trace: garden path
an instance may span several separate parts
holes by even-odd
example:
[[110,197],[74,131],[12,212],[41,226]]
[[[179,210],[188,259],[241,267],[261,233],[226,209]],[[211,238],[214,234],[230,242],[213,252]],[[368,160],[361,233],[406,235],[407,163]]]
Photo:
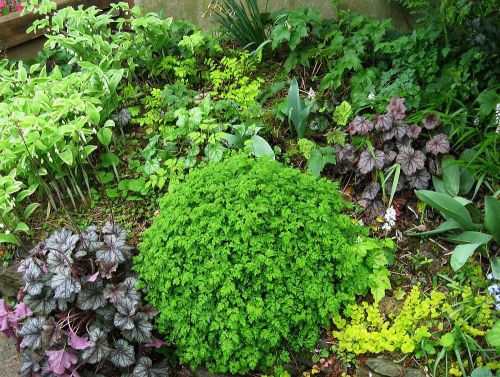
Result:
[[18,377],[18,371],[22,361],[20,356],[17,351],[15,345],[11,340],[7,339],[4,335],[0,333],[0,377]]

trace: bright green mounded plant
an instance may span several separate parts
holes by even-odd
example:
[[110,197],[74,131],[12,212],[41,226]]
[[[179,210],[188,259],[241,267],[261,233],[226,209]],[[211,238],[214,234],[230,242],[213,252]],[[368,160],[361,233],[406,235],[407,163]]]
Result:
[[147,301],[159,311],[157,318],[158,328],[176,348],[180,361],[195,367],[203,363],[212,372],[246,373],[252,370],[264,371],[290,360],[289,352],[314,349],[324,327],[330,326],[330,318],[337,313],[342,305],[353,301],[356,295],[364,295],[371,291],[376,300],[380,300],[389,286],[387,265],[392,256],[393,244],[391,240],[383,241],[367,237],[367,230],[340,212],[350,206],[342,197],[337,183],[315,177],[266,158],[254,160],[238,153],[219,164],[210,163],[205,167],[191,172],[183,183],[172,184],[169,192],[161,200],[161,211],[145,234],[134,267],[148,292]]
[[[430,231],[419,233],[410,233],[411,235],[428,236],[439,234],[444,234],[442,239],[458,245],[454,248],[450,261],[451,267],[455,270],[460,269],[474,253],[477,249],[489,255],[489,245],[493,242],[500,243],[500,202],[496,196],[484,196],[484,216],[472,201],[459,196],[452,196],[446,193],[426,190],[416,190],[416,195],[419,200],[439,211],[446,220],[435,229]],[[496,257],[491,260],[492,271],[496,279],[500,279],[500,258]]]

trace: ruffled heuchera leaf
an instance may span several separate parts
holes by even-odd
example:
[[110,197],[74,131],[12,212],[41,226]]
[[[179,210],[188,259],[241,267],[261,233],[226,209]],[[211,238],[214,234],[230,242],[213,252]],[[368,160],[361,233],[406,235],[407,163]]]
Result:
[[64,274],[68,272],[71,268],[71,267],[74,262],[71,253],[73,251],[61,251],[53,249],[48,253],[47,260],[48,268],[51,273],[56,274]]
[[81,243],[78,249],[77,253],[75,253],[75,258],[80,255],[85,256],[87,252],[94,253],[103,246],[103,243],[100,241],[96,226],[89,226],[81,235]]
[[117,284],[107,284],[104,290],[104,297],[110,301],[111,303],[116,304],[121,300],[125,298],[127,292],[126,287],[120,284],[116,285]]
[[33,312],[38,313],[49,314],[56,309],[57,305],[57,301],[53,299],[52,294],[52,290],[48,287],[44,287],[41,294],[37,295],[31,295],[27,294],[24,299],[24,301],[30,308]]
[[425,169],[421,169],[423,170],[418,171],[414,174],[410,176],[407,176],[407,181],[410,186],[411,187],[418,190],[426,189],[428,186],[431,176],[429,172]]
[[131,118],[131,114],[129,110],[126,108],[120,110],[120,112],[111,115],[110,117],[115,123],[117,126],[122,127],[126,126],[129,122]]
[[385,210],[384,204],[379,200],[374,200],[362,199],[358,201],[360,202],[359,203],[364,210],[366,216],[371,219],[384,214]]
[[125,339],[120,339],[114,342],[114,347],[111,352],[109,359],[112,363],[118,367],[127,368],[135,362],[135,356],[134,347],[127,342]]
[[58,375],[62,374],[69,368],[74,364],[78,363],[78,358],[71,352],[64,350],[66,349],[60,349],[62,350],[48,351],[45,352],[48,357],[49,365],[52,372]]
[[361,116],[356,116],[352,122],[351,122],[347,128],[347,131],[352,135],[357,134],[361,135],[365,135],[372,130],[373,130],[374,126],[373,122],[372,122],[366,118]]
[[79,236],[72,233],[69,229],[64,228],[54,232],[49,236],[45,242],[45,248],[49,250],[53,250],[61,252],[67,254],[67,253],[71,254],[79,240]]
[[100,263],[99,268],[99,272],[102,278],[105,279],[112,279],[113,275],[116,271],[118,267],[117,263],[110,264]]
[[163,367],[154,367],[150,358],[146,357],[139,358],[135,367],[132,373],[132,377],[168,377],[168,372],[167,368]]
[[406,114],[405,99],[403,98],[396,97],[392,97],[392,98],[387,108],[387,112],[391,113],[394,117],[395,120],[402,120],[405,118]]
[[390,150],[391,151],[386,151],[384,157],[384,161],[385,165],[389,165],[393,163],[397,155],[398,154],[394,151]]
[[126,235],[126,230],[122,227],[118,225],[114,224],[110,222],[106,222],[106,223],[103,228],[102,232],[106,235],[113,235],[118,239],[121,241],[125,242],[127,234]]
[[105,332],[99,328],[95,327],[90,329],[89,334],[90,339],[90,343],[89,347],[82,352],[82,358],[87,362],[91,364],[95,364],[100,362],[109,355],[109,349],[108,345],[107,336]]
[[335,154],[337,157],[337,161],[340,162],[352,163],[355,159],[356,157],[354,153],[354,146],[351,144],[347,144],[345,147],[335,146]]
[[68,271],[63,274],[57,274],[53,275],[50,282],[50,286],[54,289],[54,299],[66,300],[70,299],[73,295],[79,293],[81,289],[81,285]]
[[437,120],[439,119],[438,115],[432,113],[428,113],[425,117],[422,122],[424,126],[426,129],[431,130],[435,128],[440,125],[440,122]]
[[422,130],[422,128],[415,124],[413,124],[407,128],[406,132],[407,136],[413,139],[417,139],[419,136]]
[[81,337],[76,334],[71,330],[65,334],[68,336],[68,345],[69,345],[76,350],[82,350],[86,349],[90,347],[90,343],[89,338],[87,335]]
[[396,160],[401,166],[402,171],[407,175],[412,175],[418,170],[423,169],[425,164],[426,158],[424,154],[420,151],[416,150],[409,146],[402,146],[396,159]]
[[116,314],[116,310],[113,306],[109,305],[107,305],[101,308],[100,308],[95,311],[96,317],[96,319],[104,325],[109,326],[113,326],[114,318]]
[[45,321],[44,326],[44,330],[42,334],[42,342],[45,348],[51,347],[60,342],[64,333],[63,332],[60,323],[55,321],[51,316],[49,319]]
[[136,308],[138,303],[134,301],[127,298],[123,298],[125,299],[120,300],[116,306],[117,312],[115,316],[114,321],[115,326],[122,330],[130,330],[134,329],[135,323],[133,317],[136,312]]
[[388,131],[392,128],[394,120],[394,115],[391,113],[387,113],[383,115],[378,115],[376,118],[375,129],[378,131]]
[[22,352],[23,363],[18,373],[23,377],[29,377],[34,376],[40,371],[39,358],[35,353],[25,348]]
[[[31,316],[33,313],[27,305],[23,302],[17,304],[14,312],[14,316],[15,316],[17,320],[22,319],[26,317]],[[1,315],[1,309],[0,311],[0,317]]]
[[123,281],[121,285],[123,286],[126,291],[126,297],[127,297],[132,300],[136,301],[140,300],[140,294],[137,290],[136,288],[138,284],[138,282],[137,278],[133,276],[129,276]]
[[393,134],[394,132],[394,138],[395,136],[396,140],[400,141],[407,135],[408,125],[404,123],[400,122],[396,122],[394,127],[392,129]]
[[33,317],[26,320],[20,330],[16,333],[23,338],[20,345],[21,348],[28,348],[32,350],[36,350],[41,347],[42,343],[42,334],[44,330],[44,326],[45,320],[41,317]]
[[426,143],[426,150],[431,153],[435,155],[448,153],[450,149],[450,144],[448,139],[446,135],[444,134],[437,134]]
[[136,341],[140,343],[145,342],[150,339],[153,327],[148,317],[143,313],[140,312],[135,314],[132,318],[134,325],[133,329],[129,330],[123,330],[123,336],[127,339],[131,341]]
[[130,248],[124,240],[113,234],[108,235],[104,236],[104,245],[96,252],[96,256],[97,260],[105,264],[117,264],[125,262],[130,256]]
[[99,279],[94,282],[86,283],[78,294],[76,303],[77,307],[83,310],[95,310],[105,306],[107,302],[103,295],[103,282]]
[[374,200],[380,191],[381,187],[379,183],[377,182],[371,182],[365,189],[361,194],[361,198],[369,200]]
[[380,169],[384,167],[384,152],[380,151],[374,151],[374,157],[368,149],[361,152],[360,157],[358,163],[358,168],[362,174],[366,174],[370,172],[375,168]]
[[25,269],[23,277],[26,293],[32,295],[37,295],[41,293],[43,288],[44,282],[41,278],[44,274],[41,265],[41,261],[30,258],[25,264]]
[[[400,174],[398,181],[397,180],[396,190],[394,191],[398,192],[405,188],[406,181],[403,174],[401,176]],[[386,193],[390,193],[392,191],[393,179],[389,179],[386,183]]]

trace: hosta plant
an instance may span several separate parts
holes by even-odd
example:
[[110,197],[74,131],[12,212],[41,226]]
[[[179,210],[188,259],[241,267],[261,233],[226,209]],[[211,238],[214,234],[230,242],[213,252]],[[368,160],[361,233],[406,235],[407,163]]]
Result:
[[142,301],[142,292],[136,289],[137,280],[130,271],[130,258],[132,249],[126,242],[126,233],[124,229],[108,222],[100,231],[94,225],[79,233],[74,233],[66,228],[56,231],[32,249],[28,258],[22,261],[19,268],[24,284],[18,296],[19,302],[14,310],[4,300],[0,300],[0,318],[1,330],[8,336],[18,340],[24,361],[20,371],[21,376],[57,376],[100,375],[111,376],[156,377],[167,376],[166,366],[152,363],[154,350],[164,343],[152,335],[154,311]]
[[195,367],[203,363],[212,372],[244,373],[254,370],[265,371],[274,365],[291,360],[289,352],[314,349],[324,328],[329,325],[329,320],[344,303],[353,301],[355,296],[372,293],[376,301],[383,297],[385,289],[390,287],[387,266],[393,247],[392,242],[368,238],[366,230],[340,211],[350,206],[343,199],[336,183],[315,177],[266,158],[253,159],[240,154],[231,157],[218,164],[213,164],[191,171],[183,183],[172,184],[169,191],[161,201],[161,211],[145,234],[134,267],[147,291],[147,301],[159,311],[158,328],[176,348],[180,361]]
[[[372,116],[358,115],[348,125],[347,130],[350,135],[350,142],[343,146],[336,145],[337,167],[342,173],[351,172],[355,173],[358,183],[364,184],[365,190],[361,193],[360,203],[372,217],[379,215],[383,212],[384,204],[389,204],[388,196],[393,197],[395,193],[405,188],[424,189],[428,187],[431,179],[430,169],[435,169],[439,157],[449,151],[450,144],[446,135],[442,133],[436,133],[434,129],[441,125],[436,114],[428,113],[419,125],[405,123],[406,115],[405,99],[393,97],[388,105],[386,114]],[[386,203],[379,200],[381,194]]]

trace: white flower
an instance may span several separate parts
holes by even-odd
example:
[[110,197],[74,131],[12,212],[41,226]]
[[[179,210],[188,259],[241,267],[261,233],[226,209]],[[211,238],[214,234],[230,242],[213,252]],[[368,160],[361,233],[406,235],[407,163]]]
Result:
[[373,101],[375,98],[376,97],[374,93],[372,92],[370,92],[368,96],[368,100]]
[[392,225],[388,224],[390,223],[385,222],[382,226],[382,230],[386,231],[390,231],[392,229]]
[[313,98],[313,100],[316,96],[316,93],[311,87],[308,92],[308,96],[309,98]]
[[493,274],[491,273],[489,274],[485,277],[489,280],[493,280],[494,278]]

